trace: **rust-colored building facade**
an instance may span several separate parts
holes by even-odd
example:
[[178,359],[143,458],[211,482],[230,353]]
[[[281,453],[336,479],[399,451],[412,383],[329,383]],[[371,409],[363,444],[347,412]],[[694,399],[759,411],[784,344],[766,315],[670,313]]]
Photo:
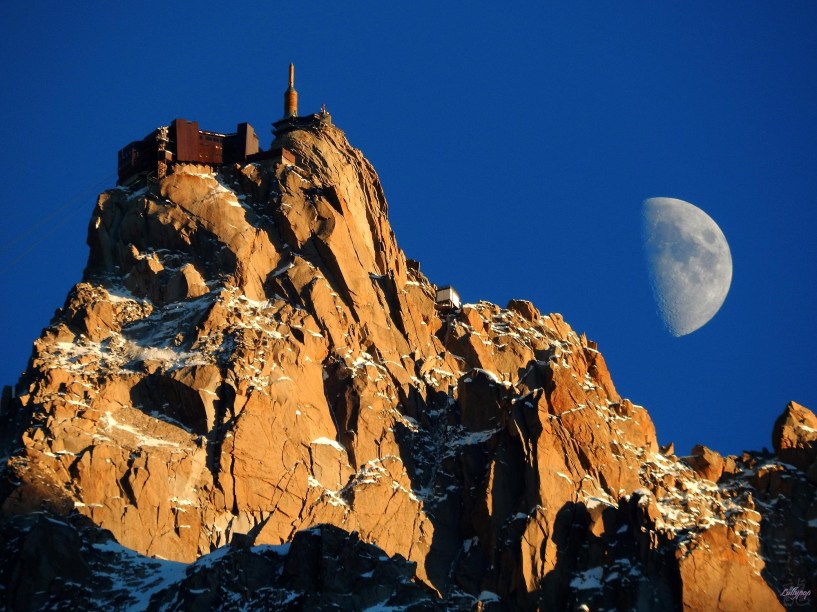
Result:
[[155,174],[159,178],[170,172],[174,163],[198,163],[206,165],[216,165],[246,161],[252,155],[259,151],[259,140],[252,126],[246,122],[238,125],[235,133],[223,134],[199,129],[198,122],[176,118],[169,126],[158,128],[139,141],[132,142],[118,152],[118,184],[125,184],[139,176]]

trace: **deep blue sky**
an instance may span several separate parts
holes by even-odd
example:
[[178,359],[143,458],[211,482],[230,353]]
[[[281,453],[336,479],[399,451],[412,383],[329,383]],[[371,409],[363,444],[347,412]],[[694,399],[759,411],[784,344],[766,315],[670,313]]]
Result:
[[[280,117],[288,62],[295,61],[302,112],[316,111],[323,102],[354,145],[362,149],[381,174],[399,244],[435,283],[455,285],[466,301],[530,298],[542,311],[562,313],[575,329],[598,341],[620,392],[650,410],[662,444],[674,440],[680,453],[699,441],[726,453],[769,445],[772,422],[790,399],[816,407],[817,212],[817,2],[793,1],[714,6],[709,2],[560,3],[559,7],[417,2],[402,8],[383,8],[380,3],[277,3],[237,2],[157,3],[4,3],[0,4],[1,126],[4,143],[0,153],[0,281],[2,287],[0,383],[12,383],[25,366],[32,343],[80,276],[87,257],[86,228],[98,190],[114,185],[117,149],[178,116],[198,120],[202,128],[229,132],[238,122],[250,121],[268,147],[270,123]],[[680,197],[702,208],[722,227],[732,250],[735,278],[723,308],[708,325],[687,337],[671,338],[655,314],[639,243],[639,204],[650,196]]]

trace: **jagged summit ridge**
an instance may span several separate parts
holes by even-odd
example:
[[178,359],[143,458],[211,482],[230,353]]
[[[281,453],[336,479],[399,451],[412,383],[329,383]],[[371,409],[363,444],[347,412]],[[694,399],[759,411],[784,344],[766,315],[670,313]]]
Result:
[[[788,468],[770,458],[743,457],[715,470],[716,458],[701,451],[698,463],[659,453],[654,427],[646,411],[618,395],[599,349],[556,315],[543,315],[529,302],[513,301],[505,309],[483,301],[444,316],[435,309],[433,285],[415,268],[409,268],[389,225],[385,198],[374,168],[331,122],[302,121],[280,131],[273,145],[293,152],[294,164],[280,158],[210,169],[188,163],[155,184],[137,183],[101,194],[89,227],[90,258],[83,277],[40,339],[13,401],[3,403],[11,456],[1,500],[4,515],[22,515],[44,506],[59,515],[80,516],[111,532],[119,544],[145,555],[189,563],[231,542],[280,547],[319,525],[333,525],[374,545],[399,562],[401,555],[424,590],[410,595],[418,601],[430,594],[460,605],[490,591],[507,606],[532,609],[546,601],[561,606],[584,603],[637,607],[707,606],[718,601],[780,607],[762,575],[769,557],[760,550],[761,525],[751,504],[772,502],[771,473],[809,492],[805,468]],[[781,516],[806,516],[810,503],[804,498],[773,510]],[[281,583],[280,601],[298,601],[309,589]],[[406,596],[403,568],[383,602]],[[715,594],[703,573],[730,578]],[[706,555],[711,548],[731,550],[727,559]],[[283,550],[261,556],[274,566]],[[250,555],[242,563],[262,563]]]

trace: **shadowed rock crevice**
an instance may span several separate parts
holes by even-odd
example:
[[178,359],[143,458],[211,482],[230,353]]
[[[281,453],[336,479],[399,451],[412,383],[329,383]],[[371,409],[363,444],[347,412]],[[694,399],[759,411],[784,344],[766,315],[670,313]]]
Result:
[[327,362],[323,367],[324,375],[324,394],[336,430],[335,436],[340,444],[345,448],[351,465],[357,467],[358,463],[355,455],[355,440],[357,429],[357,421],[360,409],[360,398],[354,387],[354,381],[351,377],[351,373],[343,362],[334,359]]
[[226,434],[232,429],[234,417],[235,388],[223,381],[216,391],[216,399],[213,404],[214,414],[214,424],[207,440],[207,465],[212,474],[214,485],[219,486],[219,475],[221,467],[222,448]]
[[191,433],[199,435],[206,435],[215,425],[215,413],[209,414],[198,392],[194,389],[176,380],[170,376],[161,374],[149,374],[130,389],[130,395],[133,406],[150,415],[182,428]]

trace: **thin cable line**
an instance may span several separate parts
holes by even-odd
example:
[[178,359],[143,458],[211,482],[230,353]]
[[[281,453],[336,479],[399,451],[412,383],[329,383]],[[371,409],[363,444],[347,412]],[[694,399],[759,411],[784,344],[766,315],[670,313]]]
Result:
[[0,268],[0,274],[5,274],[17,265],[19,261],[29,254],[61,227],[60,222],[66,213],[71,213],[86,205],[88,195],[97,192],[109,182],[115,173],[112,173],[95,183],[90,187],[53,211],[46,217],[36,222],[24,232],[0,247],[0,253],[6,251],[26,237],[30,236],[34,230],[46,227],[45,231],[35,240],[28,245]]
[[116,173],[111,173],[80,192],[65,203],[54,209],[44,217],[37,220],[13,238],[0,246],[0,253],[10,248],[29,237],[33,232],[55,220],[67,212],[72,212],[77,208],[77,204],[84,204],[90,194],[96,193],[110,181]]

